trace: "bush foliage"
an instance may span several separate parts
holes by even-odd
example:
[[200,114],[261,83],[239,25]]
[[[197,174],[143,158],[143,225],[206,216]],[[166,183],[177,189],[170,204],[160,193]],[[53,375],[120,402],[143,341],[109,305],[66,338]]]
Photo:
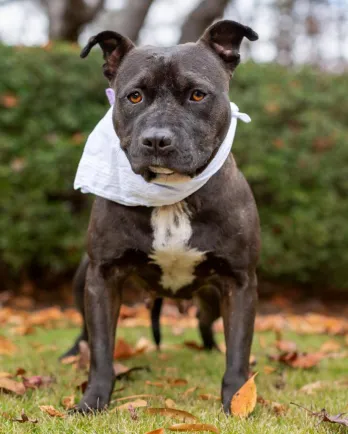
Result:
[[[238,163],[251,185],[258,204],[262,224],[263,244],[260,272],[267,278],[287,280],[329,287],[348,287],[348,198],[348,123],[347,76],[335,76],[311,69],[291,70],[272,64],[244,64],[239,67],[231,86],[231,100],[252,117],[252,124],[239,123],[233,150]],[[89,204],[85,197],[72,189],[73,179],[86,137],[104,113],[108,105],[104,92],[106,85],[101,73],[101,55],[97,52],[85,61],[80,60],[76,47],[59,46],[52,48],[18,48],[0,47],[0,139],[2,154],[0,165],[1,182],[0,247],[1,260],[14,275],[38,268],[54,273],[74,269],[83,249],[85,232],[88,220]]]

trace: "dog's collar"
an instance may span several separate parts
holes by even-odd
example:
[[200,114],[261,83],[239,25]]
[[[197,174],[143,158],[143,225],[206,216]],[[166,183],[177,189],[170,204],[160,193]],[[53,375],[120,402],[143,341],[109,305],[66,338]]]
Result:
[[[201,188],[222,166],[230,153],[238,119],[248,123],[252,120],[247,114],[241,113],[236,105],[231,102],[231,122],[226,137],[213,158],[202,172],[192,179],[179,183],[173,183],[169,180],[163,183],[147,183],[142,176],[134,173],[128,160],[120,145],[120,141],[114,130],[112,119],[112,107],[108,111],[89,136],[75,177],[74,188],[79,189],[84,193],[91,193],[126,206],[140,206],[155,207],[174,204],[183,200]],[[106,93],[111,105],[115,102],[115,95],[112,89],[107,89]]]

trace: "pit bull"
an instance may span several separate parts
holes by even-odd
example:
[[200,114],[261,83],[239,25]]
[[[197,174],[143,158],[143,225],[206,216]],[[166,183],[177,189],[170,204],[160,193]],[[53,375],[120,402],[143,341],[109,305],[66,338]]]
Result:
[[[228,414],[232,397],[248,378],[249,362],[257,300],[257,282],[256,269],[260,248],[260,234],[258,213],[252,192],[230,153],[221,168],[198,190],[183,200],[174,204],[155,207],[141,206],[128,206],[97,196],[92,209],[88,231],[86,274],[84,293],[84,312],[91,354],[91,362],[87,388],[77,408],[81,413],[104,409],[109,403],[114,384],[113,358],[116,328],[123,292],[129,278],[135,275],[155,298],[167,297],[198,300],[200,309],[200,327],[204,344],[213,346],[212,323],[221,315],[223,319],[226,348],[226,367],[222,382],[221,396],[224,411]],[[91,38],[80,55],[85,58],[96,43],[101,47],[105,60],[104,73],[116,95],[112,116],[113,125],[133,172],[149,183],[169,178],[182,183],[199,175],[214,158],[226,136],[231,120],[231,111],[229,99],[229,82],[240,61],[239,48],[244,37],[254,42],[259,36],[250,28],[233,21],[223,20],[211,25],[196,43],[188,43],[168,48],[136,47],[131,40],[113,31],[104,31]]]

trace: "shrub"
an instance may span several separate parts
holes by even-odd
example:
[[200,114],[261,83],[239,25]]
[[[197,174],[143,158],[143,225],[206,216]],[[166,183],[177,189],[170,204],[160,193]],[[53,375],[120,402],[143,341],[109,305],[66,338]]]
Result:
[[[262,226],[263,248],[261,263],[261,274],[268,278],[332,287],[348,287],[348,225],[346,221],[348,213],[348,127],[347,123],[348,105],[346,90],[347,76],[335,76],[311,69],[291,70],[272,64],[255,65],[250,63],[240,66],[232,83],[231,98],[241,109],[252,117],[252,124],[239,123],[233,150],[238,163],[252,187],[258,204]],[[83,249],[89,211],[89,201],[72,187],[75,172],[87,136],[104,113],[108,105],[104,92],[106,85],[101,73],[101,54],[95,53],[85,61],[80,61],[77,48],[62,45],[48,48],[12,48],[0,46],[0,140],[2,151],[0,166],[1,181],[0,248],[1,260],[14,275],[38,269],[52,274],[74,269]]]

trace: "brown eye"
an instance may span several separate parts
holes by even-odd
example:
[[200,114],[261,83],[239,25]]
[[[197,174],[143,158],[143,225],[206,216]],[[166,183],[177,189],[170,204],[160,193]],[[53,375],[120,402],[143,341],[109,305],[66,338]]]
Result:
[[129,95],[128,94],[128,99],[134,104],[136,104],[142,101],[142,95],[138,92],[134,92]]
[[206,95],[201,91],[197,90],[196,90],[192,92],[190,99],[197,102],[201,101]]

